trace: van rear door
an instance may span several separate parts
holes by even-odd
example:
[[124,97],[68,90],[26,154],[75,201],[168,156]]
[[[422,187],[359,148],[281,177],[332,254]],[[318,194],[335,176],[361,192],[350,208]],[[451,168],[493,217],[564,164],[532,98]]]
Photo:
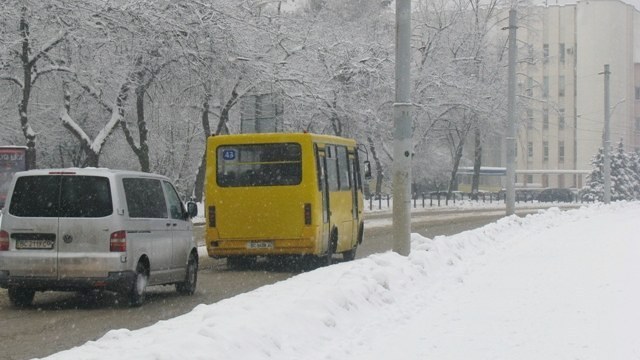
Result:
[[11,269],[11,276],[17,276],[47,278],[56,278],[58,274],[57,251],[59,243],[58,235],[58,204],[60,184],[60,176],[43,175],[41,176],[22,176],[17,178],[11,197],[7,216],[12,219],[5,219],[5,226],[15,244],[15,250],[6,256],[4,260]]
[[114,257],[110,250],[110,233],[116,230],[112,228],[114,212],[109,178],[100,176],[63,175],[61,179],[60,202],[58,239],[58,269],[59,279],[67,278],[107,277],[110,267],[109,260]]

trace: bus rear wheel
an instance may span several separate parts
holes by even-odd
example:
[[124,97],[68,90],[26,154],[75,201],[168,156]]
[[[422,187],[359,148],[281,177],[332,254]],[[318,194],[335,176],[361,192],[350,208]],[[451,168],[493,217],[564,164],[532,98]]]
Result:
[[358,245],[357,241],[356,243],[352,249],[344,252],[342,253],[344,261],[351,261],[355,259],[358,246]]
[[330,266],[332,263],[333,254],[334,254],[338,239],[338,234],[337,229],[334,228],[331,233],[329,240],[328,248],[325,254],[319,257],[318,258],[318,262],[319,266]]

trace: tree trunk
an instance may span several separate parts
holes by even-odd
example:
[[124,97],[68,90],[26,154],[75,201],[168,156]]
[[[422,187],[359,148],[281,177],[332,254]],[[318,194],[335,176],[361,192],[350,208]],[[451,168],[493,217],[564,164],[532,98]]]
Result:
[[477,126],[475,130],[475,139],[474,162],[474,166],[472,179],[471,192],[476,200],[479,188],[479,183],[481,164],[482,151],[481,132],[479,127]]
[[23,73],[22,98],[18,108],[21,127],[26,140],[27,149],[26,158],[27,167],[31,169],[36,168],[36,134],[32,130],[29,124],[28,117],[28,107],[32,86],[32,75],[33,65],[30,60],[30,56],[31,50],[30,46],[29,25],[26,18],[28,9],[24,5],[21,14],[19,29],[22,39],[22,49],[20,54]]
[[374,143],[371,137],[368,137],[367,139],[369,143],[369,148],[376,166],[376,185],[375,194],[380,194],[383,181],[384,175],[382,168],[381,162],[378,156],[375,148]]
[[457,173],[459,166],[463,153],[463,149],[464,141],[461,141],[458,146],[456,150],[452,172],[451,171],[451,176],[447,193],[447,199],[451,199],[451,193],[456,187],[456,179]]
[[202,202],[203,198],[205,177],[207,165],[207,139],[211,134],[209,118],[209,114],[211,94],[207,86],[205,86],[206,91],[205,98],[203,105],[203,109],[201,118],[202,122],[203,129],[205,137],[205,150],[202,155],[201,160],[196,177],[194,193],[195,200],[198,202]]
[[334,98],[333,102],[329,105],[331,113],[330,120],[330,122],[334,132],[334,135],[339,136],[343,136],[343,132],[342,125],[341,121],[336,109],[337,109],[337,98],[335,92],[334,94]]
[[89,149],[88,149],[86,150],[85,151],[86,157],[84,162],[83,163],[82,167],[98,167],[99,165],[99,159],[100,155]]
[[137,121],[140,143],[139,149],[136,153],[141,167],[141,171],[146,172],[151,172],[150,165],[148,141],[148,130],[146,124],[144,101],[144,97],[146,93],[146,86],[139,86],[136,90],[136,105]]
[[61,120],[65,128],[70,131],[73,136],[77,138],[86,156],[83,167],[98,167],[100,155],[107,138],[113,131],[115,127],[119,125],[124,117],[124,108],[126,100],[128,96],[129,88],[129,83],[125,82],[121,87],[115,101],[115,105],[112,107],[110,120],[107,123],[100,131],[93,141],[82,128],[70,117],[70,107],[71,95],[66,83],[63,83],[63,94],[64,110],[61,114]]
[[237,88],[240,84],[240,80],[239,79],[232,90],[230,98],[222,109],[221,112],[219,122],[215,134],[229,133],[228,126],[227,124],[229,120],[229,114],[231,109],[237,102],[239,97],[239,93],[237,92]]

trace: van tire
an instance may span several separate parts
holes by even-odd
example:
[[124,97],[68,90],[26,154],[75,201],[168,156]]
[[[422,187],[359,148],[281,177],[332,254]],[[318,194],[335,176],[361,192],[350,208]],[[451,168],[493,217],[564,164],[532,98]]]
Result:
[[26,307],[32,305],[35,293],[35,290],[25,288],[15,287],[9,287],[8,292],[9,298],[12,304],[16,307]]
[[137,266],[136,271],[136,275],[135,280],[132,285],[129,291],[128,297],[130,306],[140,306],[144,303],[146,295],[146,288],[148,281],[149,276],[147,267],[144,263],[140,262]]
[[186,295],[193,295],[196,289],[197,283],[198,261],[196,256],[194,253],[190,253],[185,275],[185,281],[180,283],[176,283],[176,289],[179,294]]

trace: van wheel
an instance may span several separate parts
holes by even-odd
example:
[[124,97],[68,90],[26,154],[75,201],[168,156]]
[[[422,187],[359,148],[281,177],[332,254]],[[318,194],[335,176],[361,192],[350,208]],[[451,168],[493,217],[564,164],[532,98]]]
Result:
[[180,283],[176,283],[176,288],[177,292],[183,295],[191,295],[195,292],[196,288],[197,281],[198,261],[195,255],[191,252],[189,259],[186,270],[185,281]]
[[22,288],[18,287],[9,287],[8,292],[9,298],[12,304],[17,307],[26,307],[31,305],[33,301],[35,293],[35,290]]
[[138,263],[136,271],[136,277],[134,283],[133,283],[128,295],[129,299],[129,304],[132,306],[139,306],[143,304],[145,299],[146,292],[146,288],[148,281],[148,276],[149,278],[147,267],[142,263]]

